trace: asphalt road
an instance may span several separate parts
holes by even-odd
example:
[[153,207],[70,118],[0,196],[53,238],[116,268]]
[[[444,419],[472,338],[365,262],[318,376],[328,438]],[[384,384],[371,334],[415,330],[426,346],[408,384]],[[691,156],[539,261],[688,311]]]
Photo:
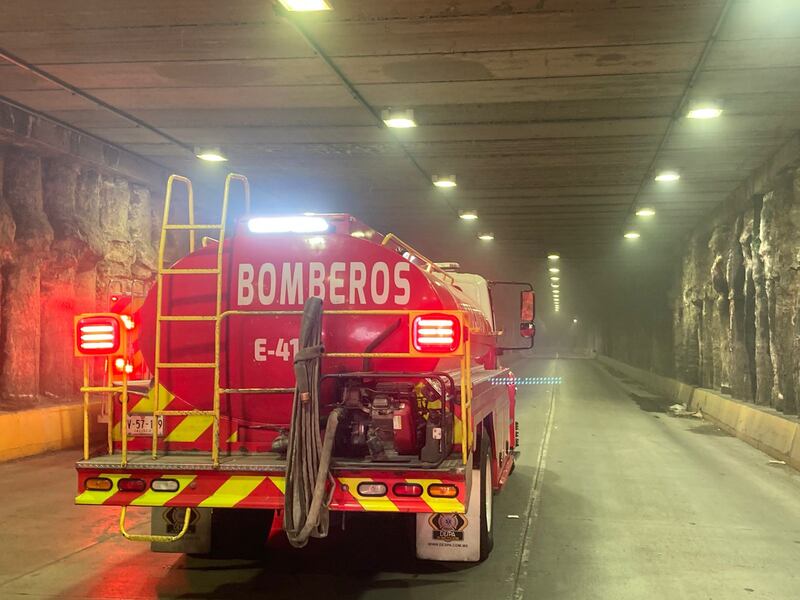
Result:
[[[117,533],[117,509],[72,506],[75,453],[61,453],[0,465],[0,598],[128,598],[248,598],[515,599],[795,599],[800,595],[800,474],[770,462],[767,456],[701,421],[670,418],[649,404],[636,404],[615,379],[590,360],[538,360],[522,362],[516,369],[521,376],[560,376],[561,383],[523,385],[517,402],[523,442],[518,465],[506,488],[496,499],[495,551],[484,564],[456,566],[418,562],[413,557],[413,545],[402,518],[370,517],[348,518],[347,527],[299,552],[276,540],[261,560],[213,560],[150,552],[144,545],[124,541]],[[144,532],[148,516],[143,510],[131,520]]]

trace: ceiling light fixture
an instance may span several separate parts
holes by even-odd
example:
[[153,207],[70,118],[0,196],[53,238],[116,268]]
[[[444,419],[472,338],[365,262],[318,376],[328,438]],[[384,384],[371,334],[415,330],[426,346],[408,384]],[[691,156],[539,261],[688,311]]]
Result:
[[552,276],[554,277],[550,277],[551,281],[558,281],[561,279],[557,276]]
[[723,110],[716,106],[712,105],[703,105],[692,108],[687,114],[687,118],[694,119],[712,119],[720,117],[723,111]]
[[333,10],[326,0],[279,0],[281,4],[286,10],[294,12],[303,12],[322,11]]
[[411,109],[397,110],[391,109],[387,109],[382,111],[381,117],[386,126],[390,128],[398,128],[403,129],[416,127],[417,125],[414,119],[414,111]]
[[483,233],[478,236],[479,240],[485,241],[489,241],[494,240],[494,236],[493,233]]
[[548,254],[547,258],[550,260],[556,261],[560,259],[560,255],[556,253],[550,253],[552,254]]
[[640,238],[640,234],[637,232],[630,231],[625,233],[624,236],[627,239],[636,239]]
[[674,182],[679,180],[681,176],[675,171],[664,171],[657,174],[654,181],[663,182]]
[[434,175],[432,179],[433,185],[439,188],[454,188],[457,186],[456,179],[455,175]]
[[195,153],[196,157],[207,162],[225,162],[229,160],[221,151],[219,147],[195,147]]
[[459,217],[464,220],[476,220],[478,219],[478,215],[476,211],[459,211]]
[[559,273],[560,271],[560,269],[555,267],[551,267],[550,269],[549,267],[549,272],[552,273]]
[[655,215],[656,213],[654,209],[648,208],[642,208],[638,210],[634,213],[638,216],[643,217],[651,217]]

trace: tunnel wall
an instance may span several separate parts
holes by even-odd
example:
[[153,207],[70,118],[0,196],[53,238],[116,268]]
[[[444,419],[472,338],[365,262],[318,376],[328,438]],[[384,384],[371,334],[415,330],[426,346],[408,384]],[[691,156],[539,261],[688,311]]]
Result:
[[614,358],[695,385],[731,393],[734,397],[796,415],[800,406],[800,188],[800,145],[794,137],[693,231],[684,245],[675,270],[667,272],[635,293],[619,295],[613,305],[617,323],[604,320],[599,351]]
[[71,156],[40,149],[33,144],[19,145],[0,146],[0,408],[34,407],[50,398],[76,398],[81,376],[81,364],[73,356],[72,319],[77,313],[108,308],[109,284],[115,279],[151,281],[155,267],[157,234],[161,216],[160,194],[153,193],[162,182],[149,185]]
[[714,219],[712,227],[693,233],[672,300],[673,325],[677,376],[684,381],[704,387],[725,390],[737,397],[793,414],[798,411],[798,375],[797,360],[800,356],[800,330],[796,319],[800,300],[800,281],[798,277],[800,237],[800,171],[790,169],[773,177],[766,193],[756,193],[738,210],[726,212]]
[[628,265],[607,273],[595,304],[596,308],[592,322],[594,327],[596,351],[634,366],[669,376],[675,376],[675,356],[673,342],[673,324],[671,316],[670,287],[676,270],[666,263],[659,267],[650,269]]

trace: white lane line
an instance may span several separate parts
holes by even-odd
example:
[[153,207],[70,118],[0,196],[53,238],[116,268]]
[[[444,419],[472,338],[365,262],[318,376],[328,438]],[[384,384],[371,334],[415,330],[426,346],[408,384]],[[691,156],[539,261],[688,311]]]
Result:
[[[513,600],[522,600],[525,596],[522,582],[526,581],[530,554],[530,544],[535,528],[535,522],[538,516],[545,469],[551,433],[553,426],[555,410],[555,402],[559,385],[553,385],[551,389],[546,426],[537,457],[537,466],[526,509],[526,522],[523,537],[523,546],[514,576],[514,589]],[[558,369],[557,360],[554,364],[554,376]]]

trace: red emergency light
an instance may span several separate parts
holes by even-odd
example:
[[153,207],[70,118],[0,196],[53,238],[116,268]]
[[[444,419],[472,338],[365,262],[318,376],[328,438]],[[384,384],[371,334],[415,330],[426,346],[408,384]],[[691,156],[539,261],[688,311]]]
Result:
[[147,484],[144,479],[136,478],[123,478],[118,480],[117,487],[119,491],[130,492],[144,492],[147,488]]
[[106,356],[118,352],[121,346],[122,330],[118,315],[108,314],[97,314],[93,315],[81,315],[75,318],[75,356]]
[[396,496],[407,497],[418,497],[423,495],[423,489],[422,485],[415,483],[409,483],[405,482],[403,483],[398,483],[393,486],[393,492]]
[[412,343],[415,351],[425,353],[443,353],[454,352],[459,348],[461,340],[461,328],[459,319],[454,315],[433,313],[417,316],[412,321]]

